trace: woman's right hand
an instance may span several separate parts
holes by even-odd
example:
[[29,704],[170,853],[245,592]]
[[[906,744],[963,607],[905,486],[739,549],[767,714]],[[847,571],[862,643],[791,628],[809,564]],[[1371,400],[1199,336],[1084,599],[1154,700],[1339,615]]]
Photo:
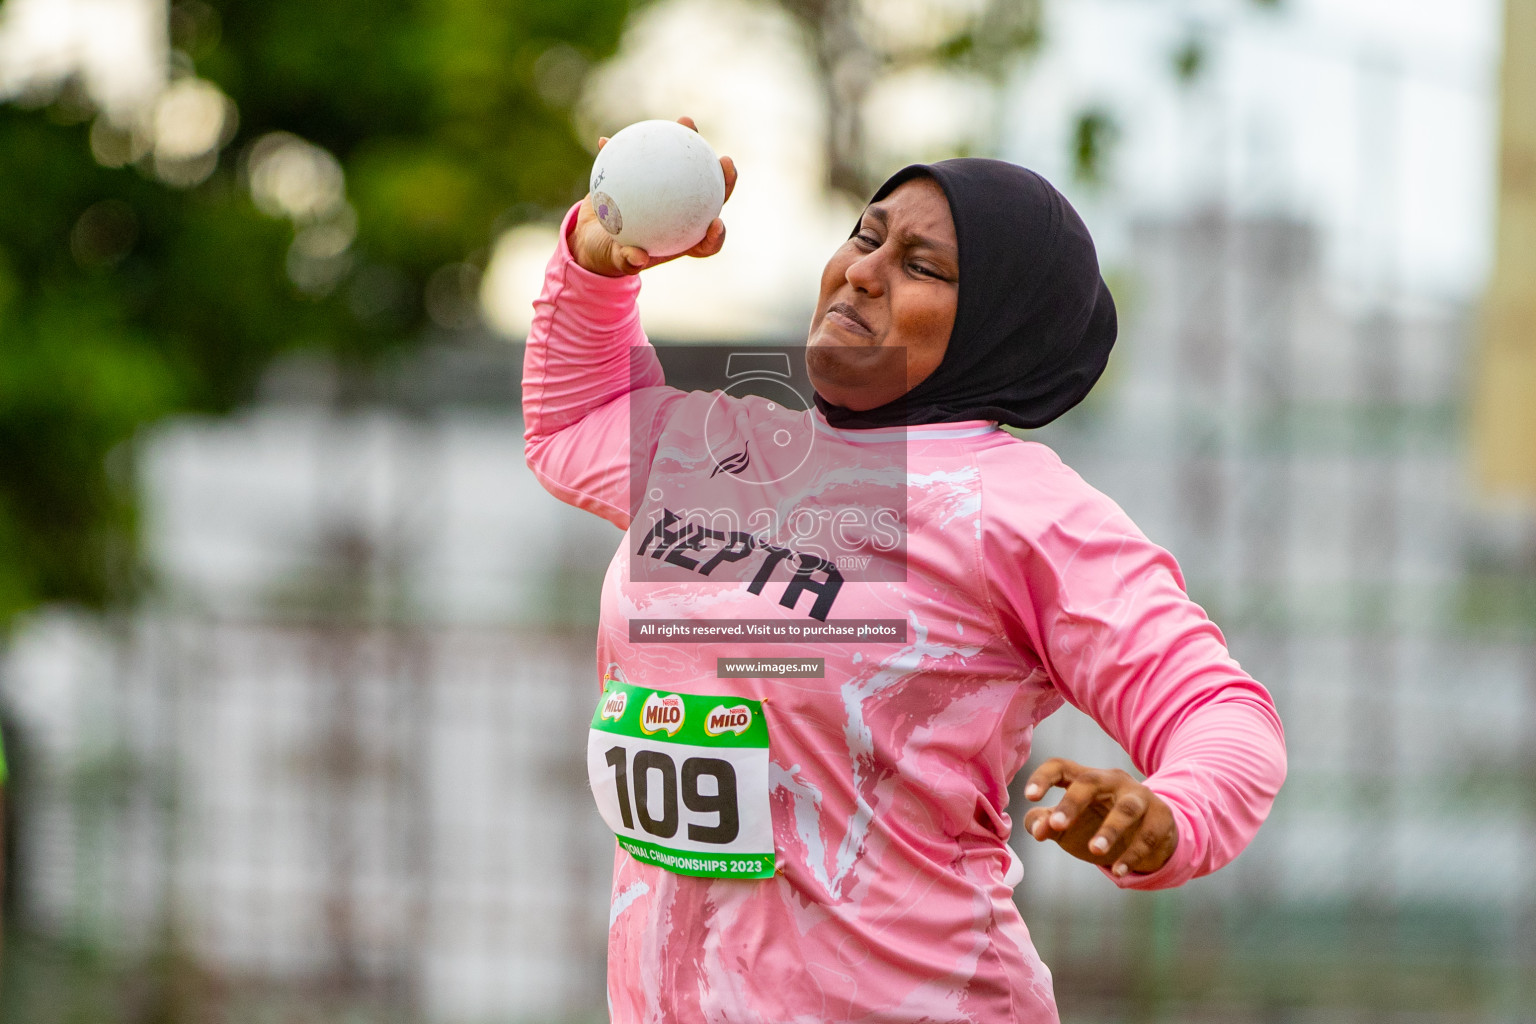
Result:
[[1054,840],[1072,856],[1109,869],[1116,877],[1156,871],[1169,860],[1178,843],[1177,824],[1167,803],[1158,794],[1121,769],[1091,768],[1063,758],[1049,758],[1030,775],[1024,794],[1029,801],[1040,801],[1051,787],[1062,787],[1066,792],[1055,808],[1033,807],[1024,816],[1025,829],[1038,841]]
[[[645,250],[634,246],[622,245],[600,224],[589,193],[584,199],[568,238],[572,254],[576,262],[585,269],[601,275],[615,277],[632,275],[682,256],[707,257],[719,252],[725,239],[725,226],[718,216],[710,223],[702,240],[687,251],[670,256],[652,258]],[[719,158],[725,183],[725,200],[729,200],[738,176],[732,159],[726,156]],[[698,127],[690,117],[682,117],[677,121],[696,132]],[[599,149],[606,145],[608,138],[600,138]]]

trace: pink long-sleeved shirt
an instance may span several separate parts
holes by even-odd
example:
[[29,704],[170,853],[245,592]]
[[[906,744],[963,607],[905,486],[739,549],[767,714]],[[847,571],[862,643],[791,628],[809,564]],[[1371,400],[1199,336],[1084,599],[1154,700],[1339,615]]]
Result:
[[[1121,745],[1174,812],[1179,844],[1158,872],[1111,880],[1125,888],[1172,887],[1225,865],[1244,848],[1266,816],[1285,774],[1283,735],[1270,695],[1231,659],[1218,630],[1186,595],[1176,562],[1042,445],[1018,440],[989,422],[947,423],[895,431],[840,431],[813,417],[821,482],[775,493],[772,438],[808,421],[768,402],[667,389],[636,314],[637,279],[594,276],[572,261],[564,235],[547,273],[526,352],[523,389],[528,463],[550,492],[627,530],[603,583],[598,670],[656,690],[761,699],[771,735],[769,794],[777,872],[767,880],[711,879],[674,874],[617,851],[610,913],[609,1003],[615,1023],[1056,1022],[1051,981],[1010,895],[1021,869],[1009,850],[1008,782],[1027,760],[1034,726],[1066,700],[1086,712]],[[885,465],[891,444],[905,455],[906,570],[889,579],[826,584],[830,570],[794,580],[795,556],[766,567],[759,582],[705,580],[697,567],[708,546],[674,565],[634,560],[668,510],[773,501],[847,508],[852,466]],[[630,619],[782,620],[804,623],[825,620],[905,620],[908,635],[900,643],[804,642],[795,644],[631,642]],[[763,656],[824,658],[823,678],[718,678],[719,659]],[[758,461],[755,481],[720,471],[720,451],[747,447]],[[631,489],[631,453],[647,467],[645,484]]]

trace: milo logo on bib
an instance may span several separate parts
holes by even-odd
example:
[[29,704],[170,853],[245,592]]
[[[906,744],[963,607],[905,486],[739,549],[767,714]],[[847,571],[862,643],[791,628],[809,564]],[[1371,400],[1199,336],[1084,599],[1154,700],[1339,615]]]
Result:
[[662,696],[653,692],[642,705],[641,718],[641,729],[647,735],[660,731],[665,731],[669,737],[676,734],[685,720],[686,710],[682,697],[674,694]]
[[761,702],[742,698],[674,693],[630,685],[614,666],[605,676],[603,693],[592,718],[588,749],[589,780],[599,811],[623,848],[635,859],[679,874],[738,879],[771,877],[775,868],[768,786],[769,736]]
[[600,718],[604,720],[612,719],[616,720],[621,719],[628,703],[628,696],[625,691],[604,693],[600,710]]
[[729,732],[739,736],[750,726],[752,719],[752,710],[743,703],[730,708],[718,706],[711,711],[706,719],[705,730],[708,735],[714,737]]

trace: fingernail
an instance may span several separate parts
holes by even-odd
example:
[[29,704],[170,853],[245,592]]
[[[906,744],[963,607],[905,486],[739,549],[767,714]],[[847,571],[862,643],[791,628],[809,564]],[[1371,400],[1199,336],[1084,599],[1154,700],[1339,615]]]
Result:
[[1025,794],[1026,798],[1032,800],[1038,799],[1040,795],[1040,790],[1038,786],[1034,784],[1031,784],[1026,787]]
[[1064,813],[1060,812],[1053,812],[1050,816],[1050,822],[1053,827],[1059,829],[1064,829],[1068,823],[1067,819]]
[[1124,877],[1129,871],[1128,865],[1122,862],[1123,863],[1116,864],[1113,869],[1113,874],[1118,877]]
[[1039,839],[1043,839],[1045,834],[1045,824],[1043,820],[1041,821],[1037,821],[1032,831],[1035,838]]
[[1100,837],[1096,837],[1090,842],[1089,847],[1092,852],[1101,854],[1107,851],[1109,844],[1106,838]]

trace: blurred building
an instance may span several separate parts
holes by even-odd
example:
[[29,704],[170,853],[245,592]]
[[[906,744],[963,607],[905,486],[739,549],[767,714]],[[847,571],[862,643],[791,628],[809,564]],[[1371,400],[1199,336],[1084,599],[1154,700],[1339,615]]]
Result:
[[[232,421],[171,423],[141,447],[156,595],[132,616],[106,622],[44,614],[19,639],[5,674],[5,699],[34,751],[25,791],[24,895],[31,920],[133,954],[168,946],[189,957],[225,1004],[351,1005],[433,1022],[600,1020],[610,844],[589,804],[580,755],[594,679],[591,646],[597,586],[618,534],[546,496],[522,464],[513,348],[443,348],[347,408],[315,368],[289,367],[263,404]],[[1461,413],[1469,311],[1452,305],[1354,302],[1321,283],[1313,230],[1290,220],[1236,220],[1214,212],[1137,226],[1121,294],[1123,338],[1106,381],[1082,409],[1038,435],[1173,552],[1245,667],[1273,689],[1288,728],[1292,774],[1268,827],[1232,869],[1174,894],[1127,895],[1060,853],[1025,842],[1019,899],[1072,1019],[1181,1019],[1177,1008],[1215,993],[1222,1020],[1289,1020],[1285,1007],[1357,1010],[1443,1006],[1459,1020],[1515,1020],[1514,1007],[1536,1005],[1536,873],[1526,852],[1536,831],[1530,792],[1536,693],[1532,630],[1503,588],[1519,575],[1524,539],[1469,503]],[[1037,731],[1036,755],[1124,763],[1092,724],[1068,708]]]

